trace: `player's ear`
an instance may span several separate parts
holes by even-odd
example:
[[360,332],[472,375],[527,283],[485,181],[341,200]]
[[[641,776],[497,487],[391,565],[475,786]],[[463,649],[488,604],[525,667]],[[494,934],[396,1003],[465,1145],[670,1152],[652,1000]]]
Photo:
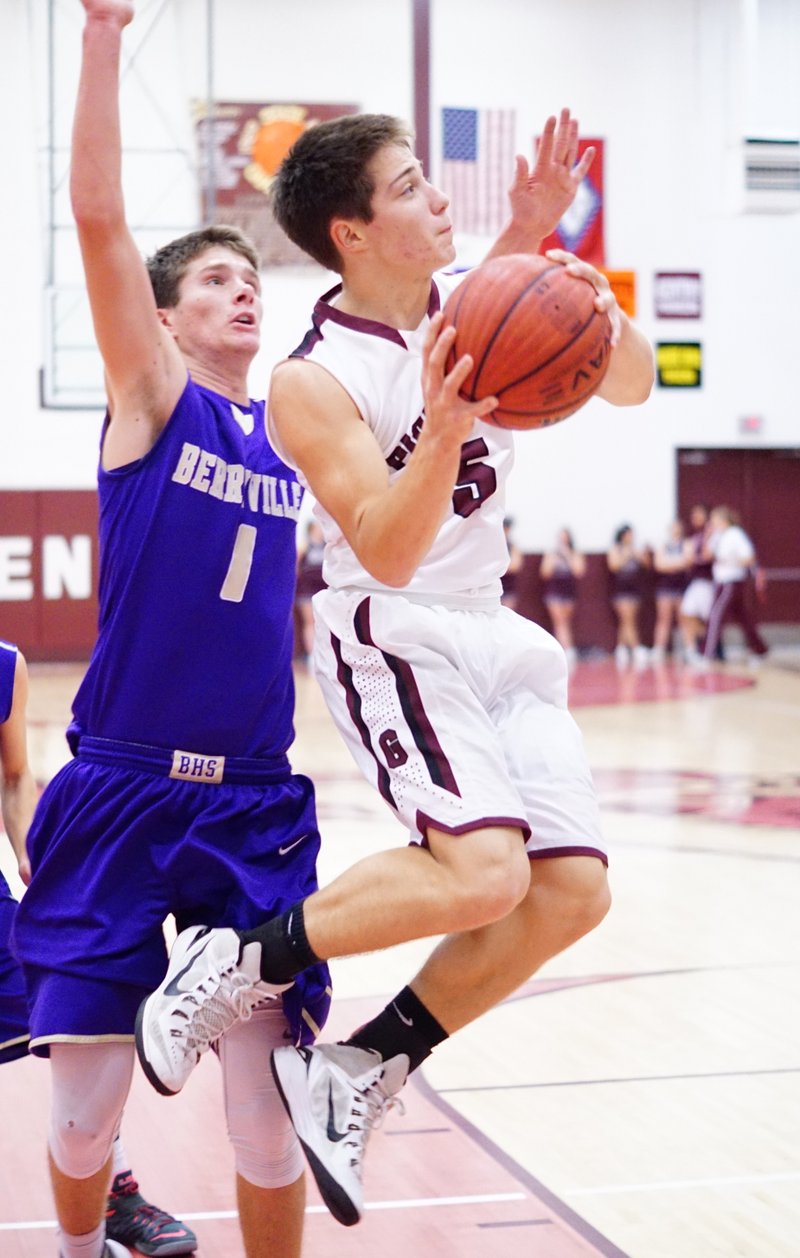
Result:
[[340,256],[344,259],[363,250],[366,242],[363,223],[356,219],[333,219],[330,226],[330,236]]

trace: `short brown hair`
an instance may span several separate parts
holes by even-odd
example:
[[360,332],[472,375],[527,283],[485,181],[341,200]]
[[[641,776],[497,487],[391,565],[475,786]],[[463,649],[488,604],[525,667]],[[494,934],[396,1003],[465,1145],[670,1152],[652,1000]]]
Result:
[[215,245],[224,246],[246,258],[257,272],[260,268],[260,258],[254,245],[238,228],[225,225],[210,225],[180,237],[157,250],[146,262],[146,264],[158,309],[171,308],[178,304],[180,283],[190,263],[197,257]]
[[412,133],[400,119],[384,114],[358,114],[345,116],[310,126],[296,141],[281,165],[272,188],[272,207],[276,220],[292,241],[324,267],[337,272],[341,270],[341,258],[330,236],[330,224],[335,217],[353,218],[369,223],[373,216],[371,201],[375,190],[368,166],[378,151],[388,145],[410,144]]

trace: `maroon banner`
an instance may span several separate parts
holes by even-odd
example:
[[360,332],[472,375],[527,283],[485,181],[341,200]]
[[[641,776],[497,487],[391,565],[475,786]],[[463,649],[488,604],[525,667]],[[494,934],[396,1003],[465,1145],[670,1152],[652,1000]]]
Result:
[[[279,166],[294,142],[306,129],[322,121],[359,112],[354,104],[268,104],[233,102],[217,102],[210,128],[206,107],[199,107],[196,121],[201,177],[202,222],[224,223],[239,227],[255,244],[265,266],[310,264],[311,259],[289,241],[274,219],[270,203],[270,190]],[[209,181],[213,189],[213,198],[209,193]]]
[[568,250],[599,269],[605,267],[604,229],[604,140],[586,138],[579,141],[578,160],[588,147],[594,147],[596,151],[591,167],[582,181],[574,201],[559,223],[555,231],[541,245],[542,252],[552,248]]

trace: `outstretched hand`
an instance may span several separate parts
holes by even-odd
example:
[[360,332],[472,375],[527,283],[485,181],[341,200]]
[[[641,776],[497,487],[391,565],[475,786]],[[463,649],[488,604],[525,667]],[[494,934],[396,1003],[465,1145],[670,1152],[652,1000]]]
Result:
[[553,231],[563,215],[572,203],[582,180],[588,171],[595,155],[595,148],[588,147],[578,162],[578,122],[570,116],[569,109],[563,108],[558,119],[551,115],[546,121],[532,171],[524,156],[517,156],[515,176],[509,191],[513,222],[542,240]]
[[448,373],[446,361],[455,341],[456,329],[452,325],[444,326],[444,315],[440,310],[431,319],[423,347],[422,383],[425,405],[426,429],[454,437],[461,444],[468,436],[475,419],[487,417],[498,404],[498,398],[491,396],[470,402],[461,397],[459,391],[467,379],[473,366],[472,356],[462,355]]

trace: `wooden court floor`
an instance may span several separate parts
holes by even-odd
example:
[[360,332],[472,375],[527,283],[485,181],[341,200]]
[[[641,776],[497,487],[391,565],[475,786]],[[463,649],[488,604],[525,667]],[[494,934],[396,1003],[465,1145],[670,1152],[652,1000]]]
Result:
[[[580,664],[572,679],[572,706],[586,739],[604,814],[615,906],[601,928],[536,974],[513,998],[442,1045],[404,1090],[406,1115],[391,1114],[371,1143],[366,1176],[367,1214],[359,1227],[344,1230],[331,1220],[310,1187],[305,1257],[388,1258],[411,1251],[423,1258],[800,1258],[800,657],[787,648],[753,672],[733,663],[700,674],[670,666],[620,674],[607,662]],[[145,1194],[190,1222],[199,1235],[201,1258],[241,1258],[216,1062],[205,1058],[181,1096],[164,1100],[137,1074],[122,1129],[125,1144]],[[0,1068],[0,1258],[53,1258],[57,1250],[44,1153],[48,1091],[47,1064],[30,1058]],[[316,778],[323,839],[322,882],[375,847],[403,843],[405,836],[374,791],[359,778],[328,719],[313,679],[299,670],[294,766]],[[334,964],[335,1008],[325,1038],[346,1034],[407,981],[432,945],[428,941]],[[29,733],[34,770],[43,783],[67,757],[62,731],[81,668],[66,665],[34,665]],[[0,865],[10,873],[4,844]]]

